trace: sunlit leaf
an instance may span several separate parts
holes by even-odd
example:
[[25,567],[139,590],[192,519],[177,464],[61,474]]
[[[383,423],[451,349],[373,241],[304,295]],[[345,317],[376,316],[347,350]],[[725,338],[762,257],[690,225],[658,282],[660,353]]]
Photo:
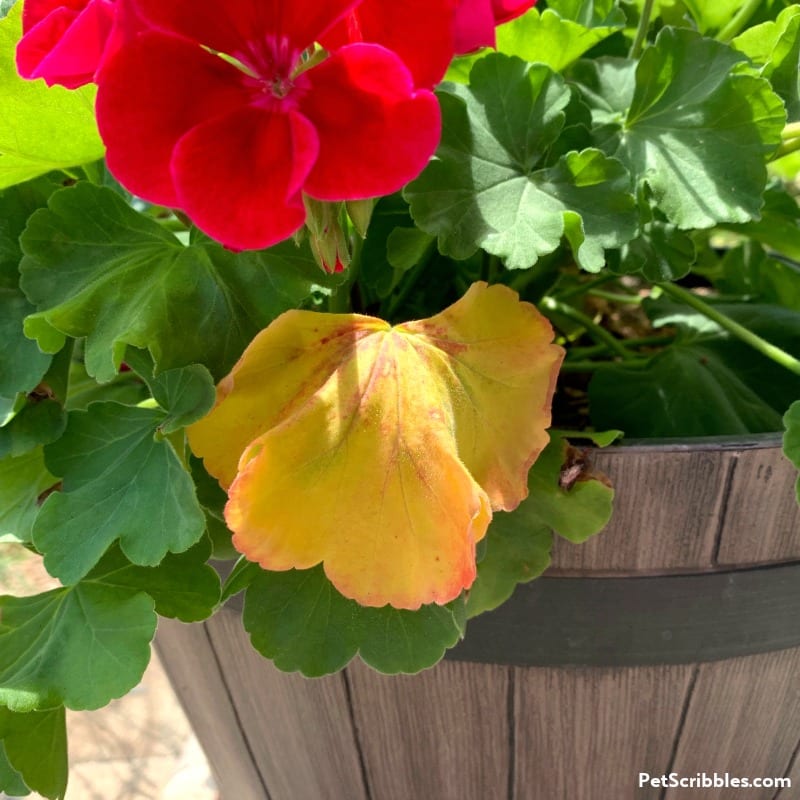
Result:
[[0,189],[57,169],[78,166],[101,158],[105,151],[98,133],[93,110],[95,87],[88,86],[70,92],[59,86],[48,88],[42,80],[28,81],[18,76],[15,60],[16,43],[21,36],[21,2],[17,2],[5,17],[0,18]]
[[377,318],[288,311],[254,340],[234,370],[218,387],[218,404],[208,417],[188,429],[193,450],[230,491],[225,514],[237,548],[268,570],[305,569],[320,563],[338,591],[366,605],[417,609],[421,604],[450,601],[473,582],[475,571],[475,543],[483,537],[493,509],[513,509],[527,493],[526,472],[546,441],[550,398],[562,351],[551,344],[552,329],[536,310],[505,287],[475,284],[460,301],[433,318],[392,327]]

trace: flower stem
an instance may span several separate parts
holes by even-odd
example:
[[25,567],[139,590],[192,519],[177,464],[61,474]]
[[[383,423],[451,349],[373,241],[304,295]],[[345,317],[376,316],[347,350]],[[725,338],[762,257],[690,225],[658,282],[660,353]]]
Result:
[[750,19],[762,4],[763,0],[749,0],[720,31],[717,36],[718,41],[724,42],[728,42],[740,33],[746,26]]
[[612,334],[595,323],[591,318],[574,307],[550,297],[544,297],[541,302],[543,309],[568,318],[582,326],[590,336],[598,342],[606,345],[611,352],[626,360],[632,359],[633,355],[626,349],[622,342],[615,338]]
[[615,293],[597,289],[593,289],[588,292],[589,295],[610,301],[622,304],[631,304],[636,305],[641,304],[645,297],[638,295],[630,295],[619,293]]
[[800,360],[754,333],[708,304],[695,294],[688,290],[674,284],[660,283],[658,285],[664,293],[696,310],[738,339],[795,374],[800,375]]
[[782,131],[781,138],[785,141],[789,139],[800,137],[800,122],[794,122],[786,125]]
[[[589,360],[577,361],[571,361],[567,360],[562,363],[560,371],[564,373],[585,372],[590,372],[606,368],[620,366],[620,361],[593,361]],[[644,368],[650,363],[650,359],[644,358],[629,358],[624,361],[625,368]]]
[[655,0],[645,0],[642,12],[634,41],[631,47],[629,55],[630,58],[637,58],[641,55],[647,35],[653,11]]
[[786,140],[783,143],[775,152],[769,162],[775,161],[789,154],[800,150],[800,135],[798,137]]

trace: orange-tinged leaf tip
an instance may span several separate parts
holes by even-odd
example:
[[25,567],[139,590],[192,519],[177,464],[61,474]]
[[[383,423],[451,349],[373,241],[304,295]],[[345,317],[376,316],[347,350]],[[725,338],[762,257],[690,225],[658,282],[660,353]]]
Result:
[[564,352],[552,343],[552,329],[536,310],[506,287],[476,283],[459,302],[432,318],[396,327],[370,317],[295,311],[282,315],[253,341],[219,389],[216,408],[189,431],[190,445],[230,493],[225,518],[234,535],[234,544],[248,558],[273,571],[322,565],[339,592],[365,605],[415,609],[424,603],[447,603],[471,585],[475,576],[475,544],[485,535],[493,509],[512,508],[525,496],[527,470],[547,440],[554,380]]

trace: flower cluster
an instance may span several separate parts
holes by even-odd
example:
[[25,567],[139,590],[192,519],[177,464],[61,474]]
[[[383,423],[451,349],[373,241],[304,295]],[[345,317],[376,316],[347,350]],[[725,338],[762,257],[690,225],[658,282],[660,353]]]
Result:
[[399,4],[378,0],[331,0],[327,2],[260,0],[231,0],[225,3],[147,0],[26,0],[22,38],[16,54],[21,75],[72,88],[96,80],[98,125],[105,144],[109,169],[130,191],[148,201],[182,210],[206,233],[234,250],[269,247],[293,234],[307,220],[303,195],[322,201],[354,200],[390,194],[420,173],[438,144],[441,125],[439,106],[431,90],[441,79],[454,54],[493,43],[495,24],[524,12],[535,0],[407,0]]

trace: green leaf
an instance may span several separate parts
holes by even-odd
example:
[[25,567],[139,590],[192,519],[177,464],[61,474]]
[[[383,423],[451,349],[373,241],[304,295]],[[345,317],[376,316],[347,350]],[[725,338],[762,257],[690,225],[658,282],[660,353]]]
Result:
[[[0,791],[13,798],[25,796],[29,795],[31,791],[26,785],[22,779],[21,775],[14,769],[8,760],[3,743],[4,742],[0,741]],[[0,5],[0,10],[2,9],[2,5]]]
[[19,239],[30,215],[37,209],[45,206],[53,186],[45,177],[37,180],[0,192],[0,339],[3,343],[0,353],[0,396],[12,397],[17,393],[27,393],[37,385],[49,366],[51,358],[40,351],[36,344],[23,334],[23,319],[34,310],[19,288],[19,264],[22,258]]
[[134,408],[111,402],[93,404],[88,410],[70,413],[67,429],[62,438],[44,449],[48,468],[63,478],[63,491],[50,495],[42,507],[34,525],[34,543],[44,555],[47,570],[66,584],[74,583],[86,575],[112,543],[119,540],[122,551],[130,561],[141,566],[155,566],[170,552],[183,552],[196,542],[204,532],[205,520],[195,494],[194,484],[168,440],[155,440],[154,433],[166,418],[164,412],[154,409]]
[[623,27],[626,22],[625,14],[618,6],[617,0],[549,0],[547,6],[564,19],[576,22],[588,28],[607,27],[605,26]]
[[[497,50],[505,54],[519,57],[526,61],[544,63],[556,72],[560,72],[597,44],[624,27],[624,16],[618,9],[601,23],[577,8],[567,9],[567,13],[583,16],[585,21],[581,22],[566,18],[552,3],[541,13],[534,9],[497,29]],[[576,4],[561,3],[562,8]],[[592,3],[583,3],[588,8]]]
[[86,366],[88,373],[102,381],[112,380],[123,358],[126,345],[150,350],[158,372],[195,363],[205,364],[217,381],[226,374],[254,335],[283,311],[299,306],[325,278],[306,247],[298,248],[290,240],[268,250],[233,254],[202,236],[186,247],[155,221],[133,210],[114,190],[82,182],[53,194],[48,207],[33,215],[23,236],[22,289],[39,310],[26,320],[26,334],[37,339],[42,350],[49,351],[67,336],[86,337]]
[[25,713],[16,713],[0,707],[0,735],[7,759],[13,769],[19,773],[27,787],[45,797],[55,800],[63,798],[66,791],[68,775],[67,744],[67,733],[64,707],[58,707],[50,710]]
[[0,597],[0,704],[18,712],[50,709],[62,704],[71,709],[96,709],[125,694],[138,684],[148,663],[157,619],[152,599],[145,594],[128,588],[105,585],[100,581],[86,580],[74,586],[56,589],[39,595],[21,598],[6,596]]
[[[487,552],[478,566],[478,576],[470,590],[467,609],[469,617],[494,609],[510,597],[518,583],[527,582],[539,576],[549,566],[553,532],[575,542],[581,542],[601,531],[611,517],[614,492],[599,476],[585,470],[569,488],[562,488],[560,481],[563,466],[572,451],[562,432],[552,431],[550,442],[534,464],[528,478],[529,495],[515,510],[509,513],[496,513],[487,534]],[[609,444],[618,437],[618,431],[597,435],[600,442]]]
[[0,188],[4,188],[57,169],[76,166],[101,158],[104,154],[104,148],[98,133],[93,110],[95,87],[88,86],[72,91],[56,86],[49,89],[42,80],[28,81],[20,78],[16,71],[15,56],[16,43],[21,36],[21,15],[22,3],[16,3],[5,17],[0,20],[0,119],[4,122],[0,128]]
[[166,435],[176,432],[203,417],[213,407],[216,397],[216,392],[212,376],[204,366],[196,364],[183,368],[167,370],[157,376],[153,375],[153,362],[148,352],[129,348],[126,352],[126,361],[148,385],[154,398],[162,409],[167,412],[166,418],[159,426],[159,431]]
[[41,446],[20,456],[0,458],[0,540],[5,536],[21,542],[30,542],[32,535],[32,525],[38,511],[38,499],[40,495],[55,484],[58,480],[46,470]]
[[798,71],[800,59],[800,5],[793,5],[784,9],[774,21],[768,21],[747,30],[732,41],[732,46],[746,55],[759,67],[760,74],[771,81],[773,88],[786,104],[789,120],[797,120],[800,115],[800,85],[798,77]]
[[[783,417],[784,436],[783,437],[783,452],[796,468],[800,469],[800,399],[791,405]],[[796,485],[796,494],[799,503],[800,501],[800,476]]]
[[66,415],[60,403],[51,399],[42,399],[34,396],[26,399],[25,403],[9,423],[0,428],[0,459],[9,456],[19,456],[41,445],[50,443],[60,437],[66,424]]
[[156,612],[162,616],[180,619],[185,622],[199,621],[210,617],[220,600],[220,581],[217,572],[206,563],[211,554],[210,546],[207,540],[202,541],[182,554],[169,554],[155,567],[143,567],[132,564],[117,546],[113,547],[89,574],[87,579],[108,587],[128,589],[132,591],[144,591],[154,600]]
[[654,46],[646,49],[636,70],[636,85],[617,154],[635,175],[651,188],[657,206],[679,228],[705,228],[720,222],[745,222],[758,217],[767,176],[765,158],[778,147],[786,118],[783,105],[766,80],[747,74],[736,74],[734,68],[744,57],[730,48],[688,30],[667,28],[661,31]]
[[653,282],[678,280],[688,274],[696,258],[695,246],[691,238],[675,226],[658,219],[653,219],[644,224],[638,235],[618,251],[609,252],[608,266],[613,272],[625,274],[640,273],[649,281]]
[[457,607],[464,602],[460,599],[446,606],[428,605],[414,612],[390,608],[366,608],[340,595],[325,576],[321,566],[301,571],[272,572],[262,571],[253,577],[246,590],[243,621],[254,647],[284,671],[299,671],[310,678],[338,671],[359,652],[363,660],[377,670],[384,673],[417,672],[436,663],[461,637],[463,624]]
[[729,22],[740,8],[745,5],[745,0],[683,0],[683,3],[689,11],[701,32],[715,31],[720,29]]
[[440,251],[456,259],[468,258],[479,248],[503,258],[509,269],[525,269],[559,246],[562,236],[567,237],[581,266],[594,272],[603,266],[605,249],[620,246],[635,234],[634,198],[629,194],[629,176],[620,163],[595,150],[567,153],[554,166],[536,170],[563,129],[570,92],[561,78],[544,65],[534,65],[500,54],[490,54],[474,65],[469,88],[452,84],[440,93],[445,131],[436,158],[404,192],[418,227],[439,237]]

